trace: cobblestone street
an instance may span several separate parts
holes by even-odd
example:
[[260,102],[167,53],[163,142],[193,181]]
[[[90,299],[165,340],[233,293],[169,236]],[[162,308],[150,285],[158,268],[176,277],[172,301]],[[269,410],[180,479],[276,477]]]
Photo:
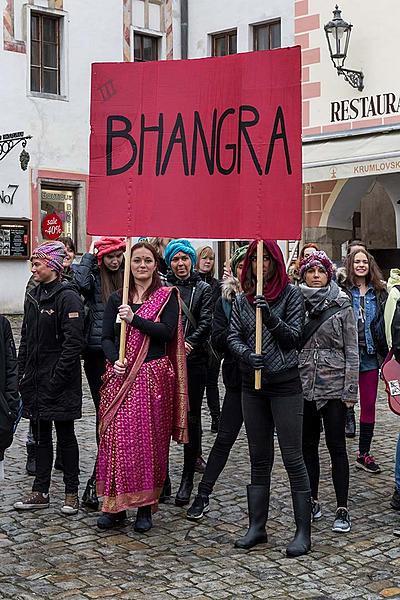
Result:
[[[357,440],[349,440],[348,447],[351,466],[350,505],[353,527],[349,534],[339,535],[331,531],[335,506],[327,453],[323,445],[320,499],[324,517],[313,526],[313,548],[310,554],[299,559],[286,559],[284,550],[294,531],[291,503],[286,475],[277,449],[273,477],[270,517],[268,522],[269,542],[250,551],[240,551],[233,547],[234,540],[247,529],[246,484],[250,481],[246,439],[243,430],[212,498],[210,511],[199,524],[194,524],[185,519],[185,509],[175,507],[172,497],[153,517],[154,528],[142,536],[134,532],[132,526],[133,512],[123,527],[107,532],[96,529],[97,514],[83,509],[75,516],[63,516],[60,511],[63,494],[62,474],[54,470],[50,509],[38,511],[17,512],[11,507],[30,487],[33,479],[25,473],[25,442],[27,422],[21,421],[13,447],[6,454],[6,480],[0,484],[0,597],[11,600],[60,599],[80,600],[113,597],[117,598],[163,600],[180,599],[215,600],[228,598],[315,599],[355,600],[400,597],[400,539],[393,536],[393,527],[400,524],[400,515],[390,508],[389,501],[393,491],[393,459],[400,421],[387,407],[386,397],[381,388],[378,405],[376,433],[372,450],[382,468],[381,475],[371,476],[354,468]],[[81,455],[81,493],[92,468],[95,455],[94,410],[85,382],[84,415],[76,426]],[[170,466],[174,492],[179,482],[183,456],[182,449],[173,444],[171,448]],[[206,406],[204,401],[204,453],[206,457],[214,439]],[[21,320],[13,318],[16,333]]]

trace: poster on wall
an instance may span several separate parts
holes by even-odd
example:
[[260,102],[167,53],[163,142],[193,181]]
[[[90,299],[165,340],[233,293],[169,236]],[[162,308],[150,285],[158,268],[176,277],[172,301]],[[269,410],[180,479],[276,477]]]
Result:
[[302,215],[300,48],[296,47],[269,51],[252,52],[216,58],[136,63],[102,63],[92,65],[90,163],[88,214],[88,233],[94,235],[128,235],[225,239],[248,239],[255,238],[300,239]]
[[24,219],[18,219],[12,220],[0,219],[0,258],[17,259],[29,259],[30,255],[30,220]]
[[74,238],[75,233],[74,220],[74,190],[48,189],[41,188],[41,228],[44,239],[57,239],[62,236]]

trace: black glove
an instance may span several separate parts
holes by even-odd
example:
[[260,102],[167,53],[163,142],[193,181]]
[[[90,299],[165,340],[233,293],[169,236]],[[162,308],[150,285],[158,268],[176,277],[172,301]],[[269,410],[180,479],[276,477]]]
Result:
[[258,370],[263,368],[264,366],[264,362],[263,357],[261,354],[251,353],[253,352],[248,352],[246,359],[247,361],[253,369]]
[[268,303],[263,295],[256,295],[254,300],[254,304],[256,308],[260,308],[262,312],[263,320],[265,322],[269,320],[272,315],[270,307]]

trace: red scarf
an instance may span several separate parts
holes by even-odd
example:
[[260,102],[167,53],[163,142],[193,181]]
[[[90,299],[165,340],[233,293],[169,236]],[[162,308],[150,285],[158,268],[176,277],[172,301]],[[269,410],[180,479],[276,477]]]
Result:
[[[264,296],[269,303],[275,301],[281,294],[290,282],[281,250],[276,241],[272,240],[263,240],[264,249],[272,259],[271,261],[275,266],[274,274],[272,278],[265,282],[263,292]],[[242,289],[249,289],[249,284],[253,283],[252,290],[245,295],[252,305],[256,291],[256,278],[252,273],[252,264],[251,257],[257,253],[257,240],[254,240],[249,246],[244,260],[244,264],[241,277]]]

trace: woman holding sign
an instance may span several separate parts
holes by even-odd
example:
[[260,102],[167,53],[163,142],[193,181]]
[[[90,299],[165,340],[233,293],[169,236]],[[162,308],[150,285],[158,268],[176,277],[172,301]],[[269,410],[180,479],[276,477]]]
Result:
[[[305,314],[304,303],[300,290],[289,283],[282,252],[275,241],[263,240],[263,295],[256,295],[257,277],[257,240],[251,243],[246,254],[241,279],[243,294],[238,296],[232,310],[228,343],[232,352],[240,361],[242,372],[242,406],[249,446],[251,465],[251,483],[247,488],[250,527],[246,535],[235,542],[237,547],[246,549],[267,541],[265,528],[268,516],[271,472],[274,458],[274,426],[276,430],[283,460],[290,482],[296,527],[296,535],[285,551],[288,557],[299,556],[310,551],[311,498],[310,485],[302,454],[303,395],[298,366],[298,349],[301,343]],[[262,354],[255,354],[256,328],[256,308],[262,310]],[[255,390],[254,370],[261,370],[262,381],[260,390]]]
[[[100,423],[100,441],[97,465],[97,488],[99,495],[103,496],[103,513],[98,520],[98,527],[104,529],[111,528],[126,518],[127,508],[138,508],[134,529],[138,532],[145,532],[152,527],[152,508],[156,508],[162,487],[166,477],[170,437],[181,444],[187,441],[187,401],[185,351],[179,307],[179,295],[176,288],[162,287],[158,270],[158,257],[154,247],[145,241],[133,245],[130,264],[131,270],[129,285],[128,304],[122,304],[121,290],[111,295],[104,311],[102,345],[107,361],[99,413]],[[121,362],[118,354],[121,319],[127,323],[126,358]]]
[[[83,255],[80,264],[76,266],[74,282],[84,299],[85,311],[85,331],[86,345],[83,355],[85,372],[96,411],[96,440],[99,444],[98,429],[98,414],[100,399],[100,388],[102,384],[102,376],[105,371],[105,363],[106,359],[102,347],[101,339],[104,308],[111,294],[122,287],[124,270],[123,255],[125,248],[125,239],[116,237],[102,237],[91,244],[89,252]],[[99,502],[96,492],[96,462],[93,471],[87,483],[82,499],[84,505],[98,511]]]

